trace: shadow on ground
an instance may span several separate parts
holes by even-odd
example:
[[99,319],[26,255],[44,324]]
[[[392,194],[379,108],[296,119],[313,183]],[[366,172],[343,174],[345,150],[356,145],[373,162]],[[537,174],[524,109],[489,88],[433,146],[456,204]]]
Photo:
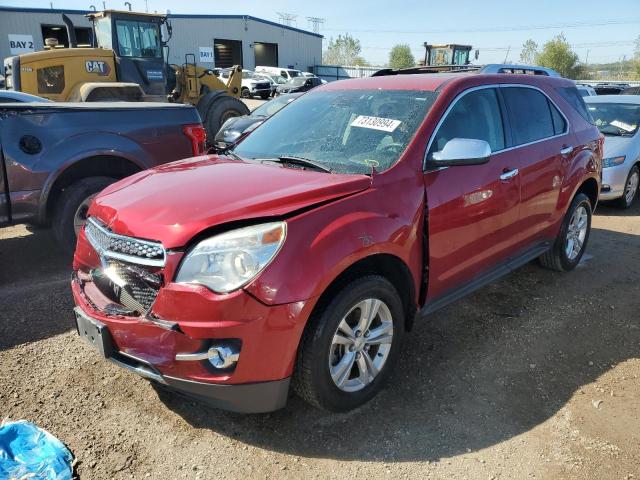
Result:
[[[194,427],[214,430],[218,433],[258,447],[289,454],[344,460],[384,461],[410,461],[435,460],[485,448],[512,438],[548,420],[578,391],[617,364],[640,355],[640,295],[628,295],[634,288],[618,289],[619,282],[638,282],[637,267],[640,263],[640,236],[593,229],[589,250],[590,256],[572,273],[560,274],[544,270],[534,263],[419,323],[405,339],[402,358],[383,392],[370,403],[349,414],[330,414],[318,411],[293,396],[286,409],[267,415],[242,416],[208,408],[167,392],[159,391],[160,399]],[[611,256],[612,244],[617,253]]]
[[0,350],[24,343],[43,339],[73,329],[72,302],[69,284],[71,269],[71,256],[60,251],[50,230],[31,227],[18,226],[0,229]]

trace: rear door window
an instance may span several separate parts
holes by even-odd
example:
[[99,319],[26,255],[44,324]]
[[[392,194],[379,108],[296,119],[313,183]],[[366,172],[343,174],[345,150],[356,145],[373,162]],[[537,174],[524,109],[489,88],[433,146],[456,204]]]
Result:
[[463,138],[483,140],[489,144],[493,153],[505,148],[505,136],[500,106],[495,88],[484,88],[467,93],[457,101],[448,113],[439,128],[433,140],[427,158],[432,159],[433,153],[442,150],[447,142],[455,138]]
[[[555,135],[554,121],[547,97],[539,91],[531,88],[519,87],[507,87],[502,89],[503,97],[508,110],[514,145],[520,145],[529,143],[553,136]],[[563,128],[560,122],[557,128]]]

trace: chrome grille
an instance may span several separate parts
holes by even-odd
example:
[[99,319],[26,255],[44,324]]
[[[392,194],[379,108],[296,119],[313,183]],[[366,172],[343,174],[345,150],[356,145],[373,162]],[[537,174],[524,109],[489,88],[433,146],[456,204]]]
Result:
[[97,220],[90,216],[85,226],[85,233],[89,242],[101,257],[114,259],[141,265],[160,267],[164,266],[166,257],[165,250],[161,243],[116,234],[110,231],[107,227]]

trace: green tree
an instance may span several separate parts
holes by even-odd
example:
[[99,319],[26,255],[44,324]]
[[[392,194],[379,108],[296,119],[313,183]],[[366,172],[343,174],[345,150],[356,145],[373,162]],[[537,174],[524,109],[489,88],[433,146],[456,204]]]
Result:
[[523,45],[520,55],[520,63],[528,65],[536,65],[537,58],[538,54],[538,44],[534,41],[532,39],[528,39]]
[[409,44],[399,44],[394,46],[390,52],[389,57],[389,66],[394,69],[399,69],[413,67],[415,66],[415,60],[410,48]]
[[564,34],[560,34],[544,44],[541,52],[536,58],[538,65],[554,69],[564,77],[574,79],[580,76],[583,72],[582,66],[579,62],[579,57],[571,48]]
[[332,37],[329,41],[327,48],[323,54],[323,63],[327,65],[347,65],[351,66],[356,65],[365,66],[369,64],[360,56],[362,48],[359,40],[347,33],[344,36],[339,34],[335,41]]

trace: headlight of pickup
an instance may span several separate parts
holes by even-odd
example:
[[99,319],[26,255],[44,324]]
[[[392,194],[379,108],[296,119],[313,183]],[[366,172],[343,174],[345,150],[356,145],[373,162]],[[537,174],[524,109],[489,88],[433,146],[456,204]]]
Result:
[[286,234],[286,222],[273,222],[239,229],[214,236],[200,242],[186,255],[179,269],[176,279],[177,283],[193,283],[202,284],[217,293],[227,293],[238,289],[250,282],[270,263],[277,254],[285,240]]

